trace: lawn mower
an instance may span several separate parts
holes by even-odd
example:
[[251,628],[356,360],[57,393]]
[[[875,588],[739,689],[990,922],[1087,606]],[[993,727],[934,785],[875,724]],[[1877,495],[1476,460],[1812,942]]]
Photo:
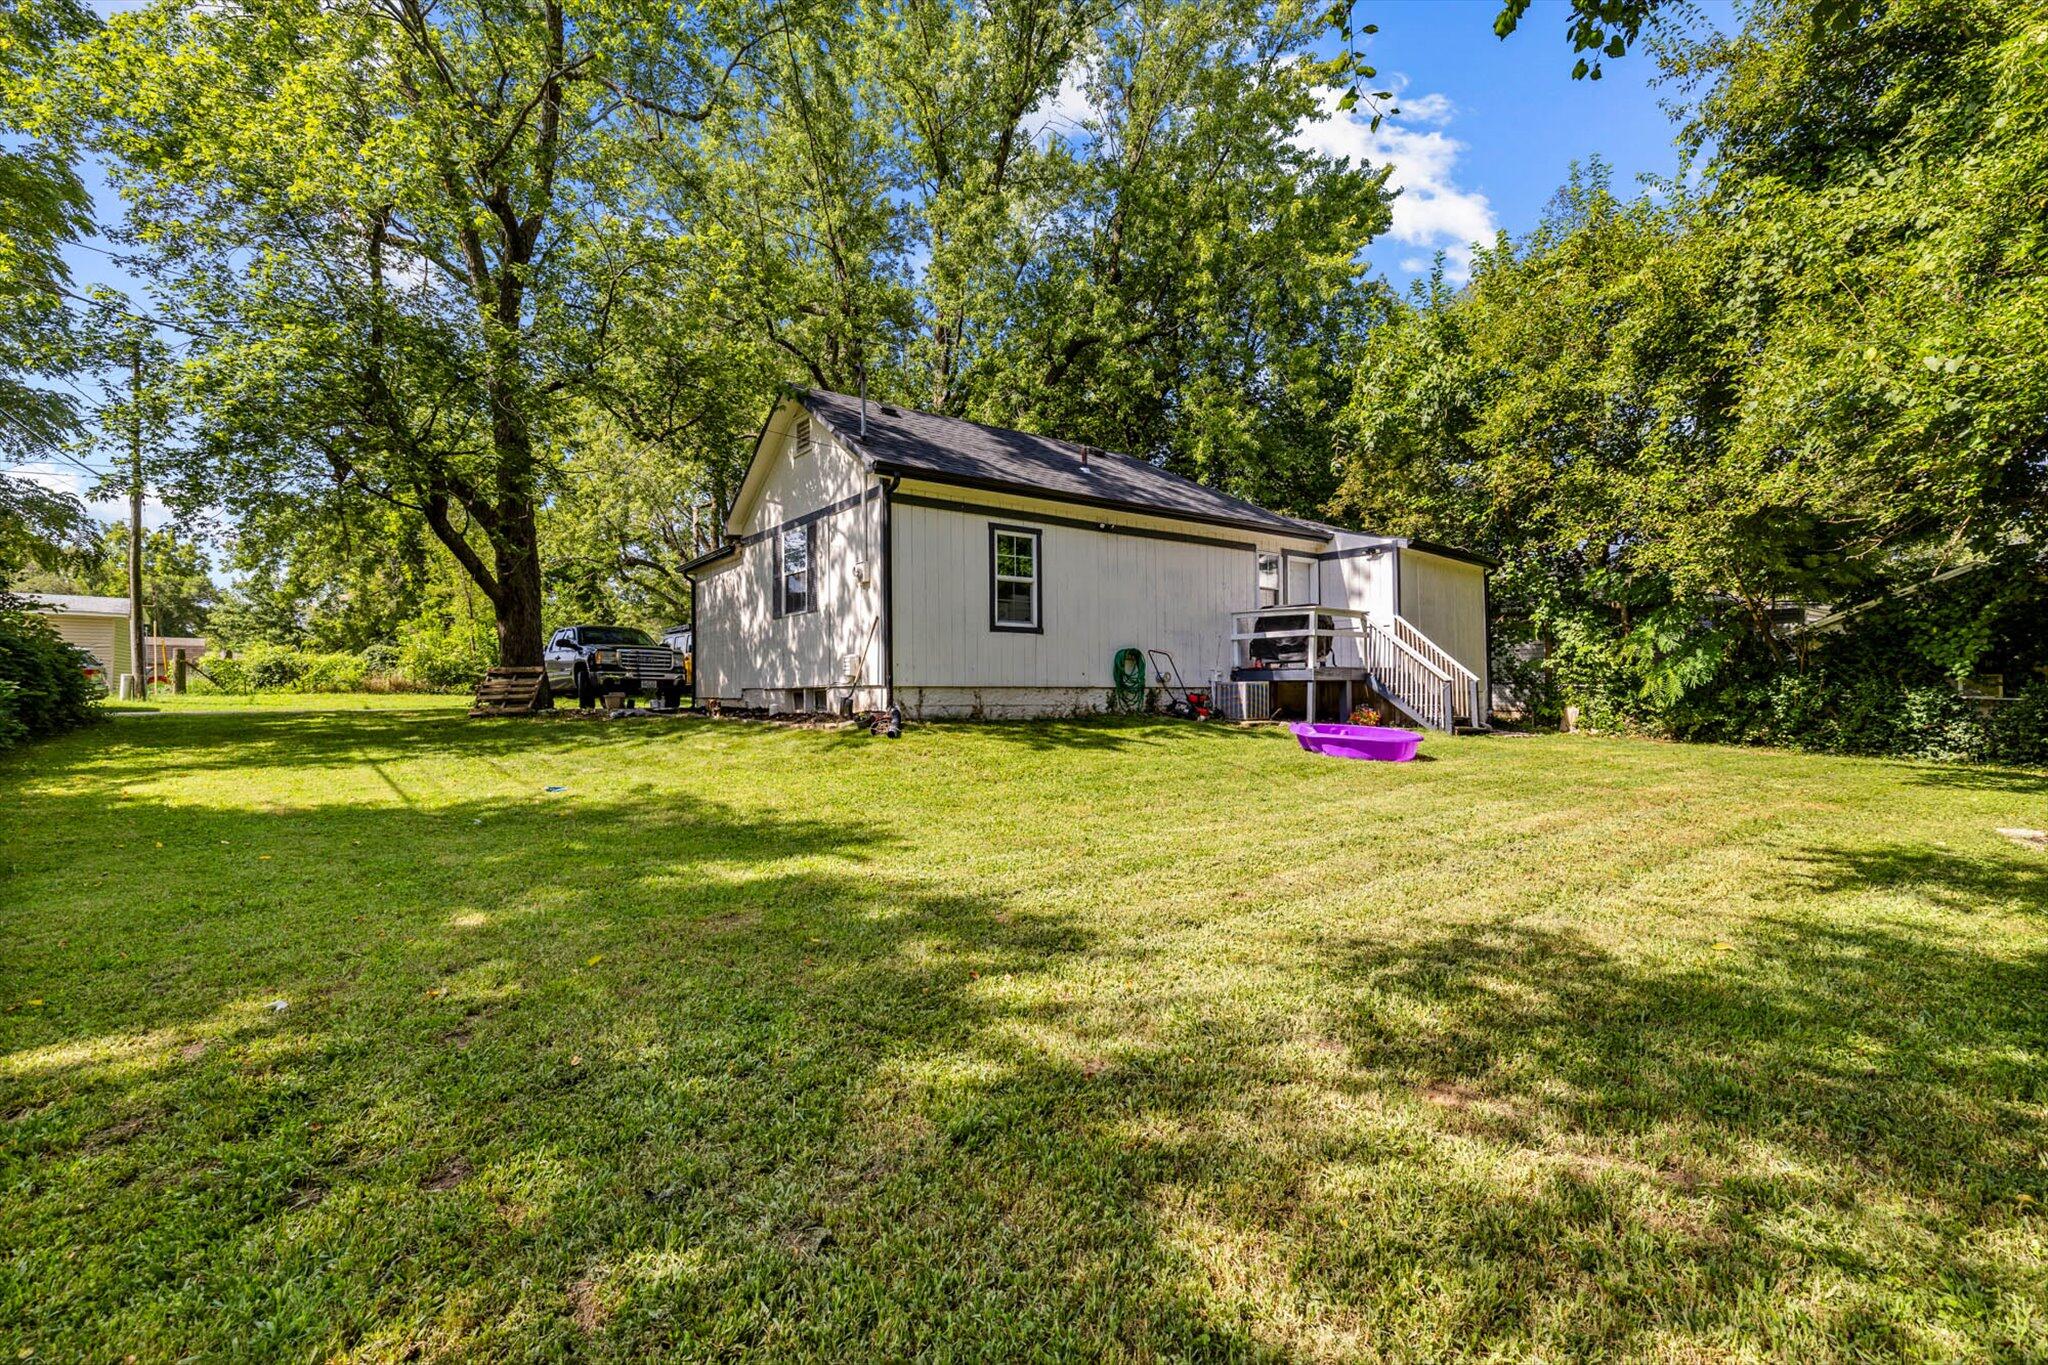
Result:
[[1206,690],[1188,689],[1171,653],[1161,649],[1147,649],[1156,676],[1168,689],[1168,699],[1164,707],[1167,714],[1184,719],[1207,720],[1212,713],[1209,694]]

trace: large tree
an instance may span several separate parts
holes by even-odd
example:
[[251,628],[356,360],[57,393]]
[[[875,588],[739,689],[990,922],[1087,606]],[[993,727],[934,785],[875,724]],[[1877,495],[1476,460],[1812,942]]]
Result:
[[[77,418],[69,396],[52,382],[72,370],[66,299],[71,280],[62,255],[63,248],[89,227],[91,202],[74,169],[64,140],[48,136],[31,93],[46,78],[56,50],[91,27],[90,14],[74,0],[20,0],[0,7],[0,464],[47,457],[74,434]],[[0,588],[12,566],[42,556],[78,528],[81,509],[75,500],[20,477],[0,472]]]
[[880,395],[975,419],[1044,430],[1158,459],[1192,475],[1283,506],[1311,509],[1329,492],[1328,429],[1343,400],[1344,360],[1378,304],[1359,252],[1390,220],[1384,170],[1345,165],[1302,149],[1296,135],[1365,73],[1351,61],[1305,58],[1331,21],[1323,8],[1150,0],[1120,8],[1061,0],[1007,0],[989,7],[948,0],[908,0],[846,15],[774,47],[777,97],[735,128],[721,204],[736,263],[755,283],[733,321],[768,340],[807,382],[848,391],[865,381]]
[[341,488],[418,516],[491,602],[504,663],[537,662],[543,627],[538,522],[563,424],[610,358],[610,320],[637,288],[635,262],[595,247],[626,195],[624,145],[660,140],[684,145],[748,79],[750,55],[777,23],[745,0],[680,9],[646,0],[350,0],[190,6],[169,1],[116,17],[78,57],[72,90],[130,208],[126,235],[164,310],[193,340],[184,376],[216,492],[231,512],[246,516],[281,498],[309,503]]

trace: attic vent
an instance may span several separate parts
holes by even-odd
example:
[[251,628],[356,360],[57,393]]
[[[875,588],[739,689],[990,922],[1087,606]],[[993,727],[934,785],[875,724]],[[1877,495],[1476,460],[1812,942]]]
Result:
[[805,458],[814,452],[814,444],[811,419],[807,414],[798,418],[793,431],[793,458]]
[[1096,448],[1082,444],[1079,448],[1079,462],[1082,468],[1086,469],[1089,465],[1092,457],[1100,453]]
[[901,415],[900,411],[896,406],[888,404],[880,404],[879,406],[882,413],[889,416],[894,417]]

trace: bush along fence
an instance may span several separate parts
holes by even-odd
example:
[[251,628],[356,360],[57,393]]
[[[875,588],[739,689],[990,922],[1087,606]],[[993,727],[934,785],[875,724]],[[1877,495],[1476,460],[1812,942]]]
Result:
[[383,644],[373,645],[357,653],[308,651],[279,645],[257,644],[236,652],[232,657],[209,657],[194,688],[238,695],[272,692],[295,693],[356,692],[433,692],[469,690],[489,663],[469,656],[451,656]]
[[[1628,629],[1585,609],[1541,612],[1545,648],[1537,656],[1515,652],[1511,624],[1496,634],[1496,677],[1538,721],[1555,721],[1566,706],[1576,707],[1583,728],[1642,733],[1689,741],[1760,744],[1813,751],[2048,768],[2048,582],[2036,570],[2001,578],[1981,573],[1938,595],[1913,595],[1880,604],[1832,632],[1805,635],[1790,631],[1772,651],[1701,604],[1676,604],[1638,613]],[[1967,684],[1988,684],[1994,677],[2001,695],[1982,695]]]

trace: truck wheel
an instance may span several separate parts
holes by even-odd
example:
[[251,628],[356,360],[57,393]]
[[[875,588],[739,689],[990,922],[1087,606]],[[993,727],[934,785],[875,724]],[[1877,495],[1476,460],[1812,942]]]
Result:
[[588,710],[597,704],[598,698],[595,686],[586,670],[579,667],[576,671],[575,678],[576,693],[578,706]]

